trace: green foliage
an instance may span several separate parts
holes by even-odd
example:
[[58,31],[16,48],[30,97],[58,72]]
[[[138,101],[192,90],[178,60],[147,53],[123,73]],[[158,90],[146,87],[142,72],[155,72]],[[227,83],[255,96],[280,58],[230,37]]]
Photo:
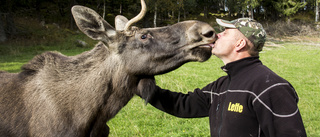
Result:
[[285,15],[286,16],[291,16],[291,15],[296,13],[299,9],[303,8],[308,3],[302,2],[300,2],[296,0],[282,0],[278,1],[274,1],[273,4],[275,6],[276,10]]
[[233,14],[242,13],[242,14],[245,13],[249,10],[253,9],[261,5],[261,0],[228,0],[226,4],[229,9]]
[[[315,0],[306,0],[306,2],[300,2],[300,0],[280,0],[276,1],[268,0],[172,0],[146,0],[148,11],[144,20],[140,21],[135,25],[140,26],[153,27],[152,23],[155,11],[157,11],[157,22],[165,22],[168,20],[172,20],[176,22],[179,20],[192,19],[197,19],[200,14],[206,19],[218,18],[215,15],[223,13],[227,13],[225,18],[230,18],[247,17],[250,15],[256,19],[261,20],[270,20],[274,21],[283,18],[292,17],[295,13],[308,12],[312,12],[314,17]],[[0,20],[6,21],[5,15],[8,13],[14,17],[27,17],[22,21],[26,22],[31,18],[50,24],[54,23],[59,25],[64,28],[68,28],[73,29],[75,26],[70,10],[73,5],[77,4],[89,7],[96,11],[102,16],[105,8],[106,20],[112,25],[114,25],[114,17],[120,14],[124,15],[130,19],[139,13],[140,9],[140,0],[76,0],[64,1],[60,0],[56,1],[38,0],[0,0]],[[7,25],[4,25],[5,31],[8,31]],[[19,28],[18,32],[22,32]]]

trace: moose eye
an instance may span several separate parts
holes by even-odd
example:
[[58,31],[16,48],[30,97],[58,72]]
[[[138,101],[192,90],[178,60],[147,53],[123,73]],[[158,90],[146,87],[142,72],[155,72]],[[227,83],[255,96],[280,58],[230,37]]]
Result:
[[146,39],[147,38],[147,34],[145,34],[141,36],[141,39]]

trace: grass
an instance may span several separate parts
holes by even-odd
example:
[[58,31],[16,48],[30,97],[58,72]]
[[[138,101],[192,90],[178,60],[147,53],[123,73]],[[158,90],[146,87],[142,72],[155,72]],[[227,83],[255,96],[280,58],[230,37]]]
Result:
[[[282,46],[270,47],[266,47],[260,55],[262,62],[278,74],[289,81],[295,88],[300,98],[299,105],[300,110],[308,136],[313,137],[320,136],[320,68],[320,46],[307,46],[303,44],[296,44],[286,42],[279,44]],[[110,128],[110,136],[114,137],[133,136],[145,137],[150,136],[160,137],[165,136],[210,136],[208,118],[185,119],[179,118],[169,115],[154,108],[150,105],[145,105],[142,99],[138,97],[134,97],[114,118],[107,123]],[[195,88],[201,88],[225,74],[220,68],[223,64],[219,59],[213,56],[209,61],[202,63],[192,62],[184,65],[178,69],[169,73],[162,75],[156,77],[157,84],[161,87],[175,91],[179,91],[184,92],[191,91]],[[19,44],[0,44],[0,70],[12,72],[16,72],[20,71],[20,67],[28,61],[35,55],[50,50],[56,50],[68,55],[74,55],[90,49],[92,47],[82,48],[72,46],[75,39],[84,39],[82,35],[76,35],[66,42],[57,43],[50,45],[26,46],[19,46]]]
[[[282,77],[286,79],[295,87],[300,99],[299,103],[298,103],[300,110],[308,136],[313,137],[320,137],[320,99],[320,69],[320,46],[314,46],[294,45],[290,43],[285,43],[277,47],[266,47],[260,55],[263,63],[269,67]],[[108,122],[111,132],[111,136],[115,137],[128,136],[206,136],[210,136],[208,118],[185,119],[177,118],[155,109],[150,105],[144,105],[142,100],[138,97],[135,97],[117,114],[115,118]],[[220,68],[223,64],[218,58],[212,57],[209,61],[202,63],[196,63],[194,62],[186,64],[178,69],[169,73],[156,77],[157,83],[160,87],[176,91],[184,92],[191,91],[196,88],[201,88],[225,74]]]
[[[29,43],[34,43],[30,39],[25,42],[22,40],[16,41],[12,41],[5,43],[0,43],[0,70],[4,70],[10,72],[16,72],[20,71],[20,67],[24,64],[26,63],[33,58],[33,57],[46,51],[58,51],[66,55],[75,55],[90,49],[92,48],[95,42],[86,36],[82,34],[72,34],[74,35],[69,35],[62,39],[66,40],[64,41],[52,42],[53,41],[47,42],[43,42],[35,44],[31,44]],[[76,41],[78,40],[83,40],[92,46],[82,47],[77,47]]]

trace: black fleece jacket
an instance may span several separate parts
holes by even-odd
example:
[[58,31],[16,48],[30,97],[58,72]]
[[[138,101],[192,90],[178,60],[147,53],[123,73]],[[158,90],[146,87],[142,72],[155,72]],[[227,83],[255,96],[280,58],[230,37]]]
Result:
[[220,78],[201,89],[196,89],[192,92],[186,94],[174,92],[157,87],[155,95],[151,98],[150,103],[155,107],[170,114],[178,117],[187,118],[205,117],[209,116],[211,137],[299,137],[305,137],[306,133],[298,107],[297,108],[298,97],[292,85],[284,79],[280,77],[262,64],[258,57],[249,57],[227,64],[221,68],[229,75]]

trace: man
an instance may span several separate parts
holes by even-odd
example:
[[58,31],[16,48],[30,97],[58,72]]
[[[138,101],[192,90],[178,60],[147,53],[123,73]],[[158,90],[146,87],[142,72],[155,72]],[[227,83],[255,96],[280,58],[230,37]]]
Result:
[[154,96],[150,99],[149,103],[155,107],[172,115],[179,117],[187,118],[204,117],[209,116],[211,136],[216,137],[305,137],[306,133],[298,107],[297,108],[298,97],[292,85],[263,65],[259,59],[259,53],[262,49],[266,38],[266,33],[260,23],[248,18],[242,18],[231,21],[217,19],[217,23],[226,29],[217,35],[218,38],[212,46],[212,54],[221,59],[225,65],[221,69],[227,73],[227,76],[223,76],[201,89],[196,89],[192,92],[186,94],[173,92],[156,87]]

